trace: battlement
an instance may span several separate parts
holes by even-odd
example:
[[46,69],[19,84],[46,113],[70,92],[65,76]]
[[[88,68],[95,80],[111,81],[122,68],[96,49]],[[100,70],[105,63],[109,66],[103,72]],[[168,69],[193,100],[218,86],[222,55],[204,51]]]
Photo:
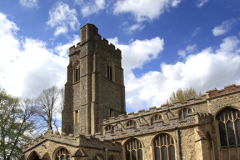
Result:
[[[101,38],[101,34],[100,36],[99,34],[95,36],[95,40],[101,43],[106,47],[112,52],[116,53],[117,55],[121,57],[121,50],[115,47],[115,45],[112,45],[114,44],[108,42],[108,40],[104,38],[102,40]],[[77,45],[74,45],[69,48],[69,55],[71,55],[77,52],[80,52],[80,47],[81,49],[82,42],[78,42]]]
[[159,107],[153,106],[155,107],[150,107],[149,110],[147,110],[143,109],[138,111],[137,113],[131,112],[126,115],[123,114],[118,116],[119,117],[112,117],[109,119],[108,120],[104,119],[103,122],[104,126],[106,124],[116,123],[114,122],[120,121],[132,119],[137,118],[141,116],[147,116],[159,113],[166,112],[170,110],[178,110],[181,108],[187,107],[193,105],[204,102],[206,102],[206,95],[202,95],[201,97],[197,98],[191,98],[186,101],[182,102],[179,101],[174,103],[175,104],[164,104]]
[[234,84],[226,86],[225,85],[224,89],[220,90],[217,90],[216,88],[212,90],[210,90],[206,92],[207,98],[208,99],[217,98],[215,97],[223,96],[227,94],[235,93],[236,92],[240,92],[240,85],[237,85],[237,86]]
[[27,144],[24,144],[23,147],[23,152],[25,152],[43,143],[48,140],[56,142],[56,143],[67,144],[78,147],[96,148],[100,149],[104,146],[108,148],[111,148],[111,151],[119,151],[121,148],[121,143],[114,141],[105,140],[94,137],[91,135],[86,135],[88,136],[82,135],[75,136],[72,134],[66,135],[63,131],[60,135],[58,131],[54,131],[56,132],[54,134],[52,130],[49,130],[44,133],[45,134],[39,136],[32,141]]

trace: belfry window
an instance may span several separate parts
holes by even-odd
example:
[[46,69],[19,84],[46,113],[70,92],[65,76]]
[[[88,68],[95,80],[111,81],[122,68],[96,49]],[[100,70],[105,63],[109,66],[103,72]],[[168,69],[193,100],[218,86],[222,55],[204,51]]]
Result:
[[111,64],[107,64],[107,78],[110,80],[112,80],[112,68]]
[[227,108],[218,114],[216,118],[218,122],[219,131],[220,137],[221,146],[223,147],[228,146],[236,146],[240,145],[240,113],[238,110],[230,108]]
[[126,126],[129,127],[134,127],[136,130],[137,126],[137,125],[135,121],[131,120],[127,122]]
[[152,126],[155,122],[156,121],[163,119],[162,118],[162,116],[160,115],[156,115],[152,117],[151,120],[151,124]]
[[69,151],[64,148],[62,148],[59,150],[58,151],[56,154],[55,160],[70,160],[71,159],[70,154],[71,153],[67,152]]
[[114,133],[114,126],[110,125],[109,125],[105,128],[106,132],[109,132]]
[[165,134],[160,134],[162,135],[157,136],[154,141],[154,154],[155,160],[175,160],[175,150],[173,138],[172,139],[169,135]]
[[74,114],[76,115],[74,115],[75,117],[75,124],[78,123],[78,118],[79,120],[78,115],[78,110],[76,110]]
[[125,156],[126,160],[141,160],[143,159],[142,154],[142,145],[137,139],[133,139],[129,141],[128,141],[125,146]]
[[81,81],[80,80],[80,64],[78,60],[74,65],[73,77],[74,83]]
[[180,110],[178,114],[179,114],[179,118],[180,120],[185,119],[186,119],[186,115],[190,114],[191,112],[192,114],[192,109],[188,108],[182,108],[184,109]]

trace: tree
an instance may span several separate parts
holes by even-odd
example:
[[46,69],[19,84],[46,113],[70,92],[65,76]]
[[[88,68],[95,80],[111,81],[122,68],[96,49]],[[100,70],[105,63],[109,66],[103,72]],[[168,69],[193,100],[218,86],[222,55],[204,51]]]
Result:
[[60,91],[62,91],[55,86],[54,86],[50,88],[42,91],[40,95],[36,98],[35,103],[36,104],[35,109],[35,115],[39,118],[40,118],[38,122],[38,129],[41,130],[46,128],[47,126],[48,130],[52,130],[53,129],[53,125],[58,131],[58,127],[56,115],[59,113],[61,106]]
[[7,94],[5,90],[0,89],[0,141],[0,157],[4,160],[10,160],[10,158],[16,158],[20,157],[22,149],[22,145],[29,142],[31,139],[32,141],[32,136],[31,136],[34,131],[34,127],[32,118],[33,114],[33,107],[31,106],[22,106],[18,98],[15,98],[10,95]]
[[168,104],[173,104],[175,102],[179,101],[183,102],[190,98],[196,98],[201,96],[202,95],[201,92],[197,93],[196,90],[190,87],[190,88],[185,89],[187,90],[178,89],[175,94],[175,92],[174,91],[167,101]]

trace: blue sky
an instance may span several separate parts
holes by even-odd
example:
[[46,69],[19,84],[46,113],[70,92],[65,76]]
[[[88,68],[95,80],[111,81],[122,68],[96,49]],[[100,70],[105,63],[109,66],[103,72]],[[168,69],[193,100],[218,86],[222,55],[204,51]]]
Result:
[[68,48],[80,41],[80,27],[87,23],[95,24],[98,28],[101,35],[122,50],[122,61],[125,75],[126,97],[127,112],[135,111],[163,104],[172,92],[180,88],[184,89],[190,87],[202,92],[215,88],[220,89],[227,85],[234,84],[240,85],[240,0],[234,0],[86,0],[2,0],[0,6],[0,86],[14,96],[31,98],[38,96],[41,91],[54,85],[61,87],[66,83],[66,67],[68,63]]

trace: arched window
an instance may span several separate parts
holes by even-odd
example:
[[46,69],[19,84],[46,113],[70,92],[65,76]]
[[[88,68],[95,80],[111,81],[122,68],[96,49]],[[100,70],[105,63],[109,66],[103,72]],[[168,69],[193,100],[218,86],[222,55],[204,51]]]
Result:
[[126,124],[127,127],[134,127],[136,130],[137,126],[137,125],[135,121],[131,120],[129,120]]
[[114,65],[111,59],[108,59],[107,62],[107,69],[106,67],[107,71],[107,78],[110,80],[114,81]]
[[143,159],[142,152],[142,145],[137,139],[133,139],[129,141],[125,144],[125,156],[126,160],[141,160]]
[[96,156],[92,159],[95,160],[104,160],[102,155],[99,154],[95,155]]
[[235,146],[240,145],[240,122],[239,117],[240,119],[240,113],[238,110],[230,108],[227,108],[220,112],[216,117],[216,118],[218,122],[220,138],[221,145],[222,147],[227,146]]
[[151,120],[151,125],[152,125],[156,122],[154,121],[162,120],[162,116],[160,115],[156,115],[152,117]]
[[58,150],[56,154],[55,160],[70,160],[71,158],[70,154],[67,149],[63,148],[62,148]]
[[106,132],[109,132],[114,133],[114,126],[110,125],[109,125],[105,128]]
[[73,72],[74,77],[74,81],[75,83],[80,81],[80,65],[79,61],[77,61],[74,66],[74,74]]
[[162,134],[158,136],[154,139],[154,154],[155,160],[175,160],[175,150],[173,138],[172,139],[169,135],[165,134]]
[[179,118],[180,120],[185,119],[186,119],[186,115],[190,114],[191,112],[192,114],[192,109],[188,108],[183,108],[183,109],[179,111]]
[[109,160],[116,160],[115,156],[111,155],[110,155],[108,159]]

